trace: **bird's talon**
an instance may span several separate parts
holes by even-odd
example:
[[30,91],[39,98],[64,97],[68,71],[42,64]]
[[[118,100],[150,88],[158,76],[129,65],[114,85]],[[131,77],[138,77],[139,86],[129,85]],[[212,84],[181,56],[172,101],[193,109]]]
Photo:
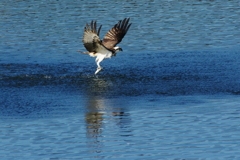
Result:
[[97,70],[102,70],[104,68],[102,67],[97,67]]
[[96,69],[95,75],[100,72],[103,68],[101,67],[97,67],[97,71]]

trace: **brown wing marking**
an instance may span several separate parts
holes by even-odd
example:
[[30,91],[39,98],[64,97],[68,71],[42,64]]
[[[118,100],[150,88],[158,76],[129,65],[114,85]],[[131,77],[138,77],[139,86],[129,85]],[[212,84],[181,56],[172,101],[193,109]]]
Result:
[[131,22],[129,25],[129,22],[130,18],[125,18],[124,20],[120,20],[117,24],[115,24],[113,28],[107,32],[107,34],[105,35],[103,40],[102,43],[105,47],[111,50],[113,50],[113,46],[114,47],[119,43],[120,43],[126,34],[129,29],[131,25]]
[[101,45],[101,41],[99,37],[99,35],[102,25],[98,28],[98,31],[97,29],[97,25],[96,21],[91,21],[90,25],[88,24],[87,23],[85,29],[84,27],[84,32],[83,41],[85,48],[90,52],[96,52],[98,51],[98,47]]

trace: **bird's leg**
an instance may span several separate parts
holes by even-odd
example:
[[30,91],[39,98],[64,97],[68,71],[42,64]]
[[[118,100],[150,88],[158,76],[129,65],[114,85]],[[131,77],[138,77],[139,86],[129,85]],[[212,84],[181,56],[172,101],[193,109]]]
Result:
[[99,66],[95,72],[95,75],[102,70],[102,67],[99,68]]
[[96,72],[95,70],[95,75],[103,69],[100,65],[100,62],[105,58],[103,57],[99,57],[99,55],[96,59],[97,67],[98,65]]

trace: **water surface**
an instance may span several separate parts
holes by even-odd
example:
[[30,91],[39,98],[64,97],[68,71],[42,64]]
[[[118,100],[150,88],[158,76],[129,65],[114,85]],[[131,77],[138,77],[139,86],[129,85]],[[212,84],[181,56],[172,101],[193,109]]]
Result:
[[[100,1],[64,1],[20,1],[14,2],[0,1],[1,24],[0,37],[0,128],[1,136],[0,155],[1,159],[126,159],[239,159],[239,140],[240,72],[239,31],[240,4],[236,1],[184,1],[180,2],[170,1],[128,1],[114,2],[106,0]],[[78,54],[78,50],[85,50],[81,42],[84,26],[92,20],[98,20],[98,24],[103,24],[101,37],[119,20],[130,16],[132,25],[128,33],[120,45],[124,49],[117,56],[102,62],[104,69],[97,77],[93,75],[96,68],[94,59],[83,54]]]

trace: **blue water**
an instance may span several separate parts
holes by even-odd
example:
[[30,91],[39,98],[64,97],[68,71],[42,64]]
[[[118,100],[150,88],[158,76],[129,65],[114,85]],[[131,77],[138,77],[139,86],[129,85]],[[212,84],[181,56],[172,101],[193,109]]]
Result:
[[[232,159],[240,159],[240,129],[239,125],[240,115],[240,53],[239,49],[240,39],[240,3],[236,1],[185,1],[181,2],[171,1],[127,1],[115,2],[106,0],[100,1],[23,1],[12,2],[4,0],[0,2],[1,21],[0,26],[0,134],[0,159]],[[103,25],[101,37],[119,20],[127,17],[131,17],[132,26],[120,45],[124,49],[115,58],[104,60],[101,65],[105,68],[97,77],[93,75],[96,65],[93,58],[77,52],[85,50],[81,42],[85,24],[94,19]]]

